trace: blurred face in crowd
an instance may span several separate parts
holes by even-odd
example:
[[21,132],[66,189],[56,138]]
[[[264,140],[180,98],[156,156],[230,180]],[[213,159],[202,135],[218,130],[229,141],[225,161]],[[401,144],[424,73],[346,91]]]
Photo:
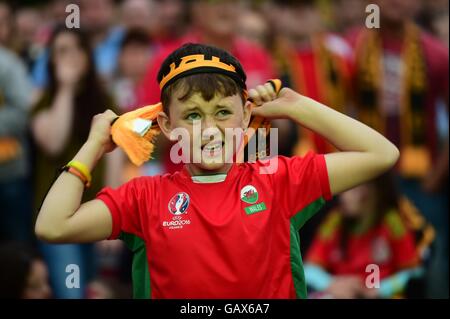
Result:
[[81,25],[85,28],[91,32],[106,32],[110,26],[114,13],[114,5],[112,0],[81,0],[80,3],[80,11]]
[[38,12],[32,9],[23,9],[17,13],[16,18],[16,30],[17,34],[21,36],[25,40],[28,42],[32,42],[41,22],[39,16]]
[[71,69],[75,69],[78,74],[85,74],[88,69],[88,57],[81,47],[75,34],[68,32],[61,32],[56,38],[52,49],[53,61],[56,67],[57,72],[61,71],[61,69],[67,69],[68,66]]
[[139,28],[144,29],[150,31],[154,29],[156,24],[155,5],[153,0],[126,0],[123,4],[121,8],[122,20],[124,24],[128,29],[135,28]]
[[173,30],[177,30],[183,25],[184,21],[186,7],[182,0],[155,0],[155,10],[157,13],[157,20],[159,28],[165,33],[170,33],[175,31]]
[[253,11],[247,10],[239,15],[239,25],[238,34],[243,37],[252,42],[258,43],[259,45],[264,46],[266,45],[266,40],[268,35],[269,27],[266,21],[262,15]]
[[292,39],[299,39],[308,37],[318,32],[322,31],[322,18],[318,9],[312,5],[297,5],[293,6],[281,6],[279,13],[279,30]]
[[5,45],[8,41],[11,33],[11,13],[9,8],[6,4],[2,3],[0,3],[0,44],[1,44]]
[[380,9],[381,27],[383,27],[383,23],[391,25],[396,25],[401,24],[406,21],[414,18],[414,17],[420,8],[421,5],[419,0],[375,0],[370,2],[379,5]]
[[37,259],[32,262],[30,271],[26,282],[26,286],[23,293],[23,299],[47,299],[51,297],[51,289],[49,283],[48,272],[47,267],[43,261]]
[[355,218],[363,216],[374,203],[375,198],[374,193],[374,186],[370,184],[362,184],[341,194],[339,197],[339,201],[342,209],[342,212],[346,217]]
[[135,42],[131,42],[124,47],[121,52],[119,59],[119,63],[121,72],[123,76],[128,77],[137,81],[142,78],[145,74],[146,70],[146,66],[149,60],[150,56],[149,47],[143,44]]
[[365,9],[366,4],[365,1],[357,0],[340,0],[338,1],[333,1],[333,19],[338,29],[344,31],[352,27],[359,27],[363,25],[366,14]]
[[448,49],[449,45],[449,16],[448,12],[442,14],[436,18],[433,22],[433,28],[436,34],[447,47]]
[[271,31],[278,34],[280,33],[280,23],[279,19],[281,15],[281,7],[272,1],[264,1],[261,7],[264,17]]
[[202,0],[193,2],[193,23],[197,25],[201,30],[203,32],[212,37],[221,38],[228,38],[234,35],[237,30],[238,20],[239,14],[240,14],[238,1],[229,0],[231,1],[218,0],[217,1]]
[[61,24],[64,23],[68,13],[65,12],[67,6],[75,1],[71,0],[54,0],[50,5],[50,13],[54,21],[53,22],[57,24]]

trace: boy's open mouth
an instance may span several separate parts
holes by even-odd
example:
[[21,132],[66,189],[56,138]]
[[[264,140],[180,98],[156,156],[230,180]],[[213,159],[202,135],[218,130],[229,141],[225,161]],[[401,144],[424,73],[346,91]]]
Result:
[[201,146],[202,154],[209,157],[215,157],[219,155],[221,155],[224,145],[224,143],[223,141],[211,143],[207,143],[207,144]]

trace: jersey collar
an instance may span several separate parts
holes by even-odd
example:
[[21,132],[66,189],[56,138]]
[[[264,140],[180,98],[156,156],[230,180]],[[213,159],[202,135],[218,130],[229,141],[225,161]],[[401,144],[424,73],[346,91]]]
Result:
[[191,176],[188,170],[186,165],[184,165],[182,170],[181,171],[181,175],[196,184],[207,184],[220,183],[227,182],[234,179],[234,178],[237,174],[238,168],[236,163],[233,163],[228,173],[224,174],[205,175],[201,175]]

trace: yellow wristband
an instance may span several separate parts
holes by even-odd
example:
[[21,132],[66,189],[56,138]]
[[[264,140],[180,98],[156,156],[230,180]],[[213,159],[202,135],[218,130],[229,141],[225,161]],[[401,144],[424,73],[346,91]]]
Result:
[[78,170],[86,179],[89,185],[91,182],[92,178],[89,170],[86,165],[78,161],[71,161],[65,166],[69,167],[72,167]]

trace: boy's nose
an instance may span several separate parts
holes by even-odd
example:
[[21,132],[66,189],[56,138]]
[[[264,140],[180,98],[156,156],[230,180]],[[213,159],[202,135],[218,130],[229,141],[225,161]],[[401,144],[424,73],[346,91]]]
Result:
[[206,129],[217,128],[217,124],[214,118],[208,116],[204,118],[202,125],[203,125],[203,129]]
[[202,128],[202,144],[206,143],[204,142],[209,142],[213,140],[217,140],[221,139],[222,135],[220,130],[219,129],[216,125],[210,125],[210,126]]

